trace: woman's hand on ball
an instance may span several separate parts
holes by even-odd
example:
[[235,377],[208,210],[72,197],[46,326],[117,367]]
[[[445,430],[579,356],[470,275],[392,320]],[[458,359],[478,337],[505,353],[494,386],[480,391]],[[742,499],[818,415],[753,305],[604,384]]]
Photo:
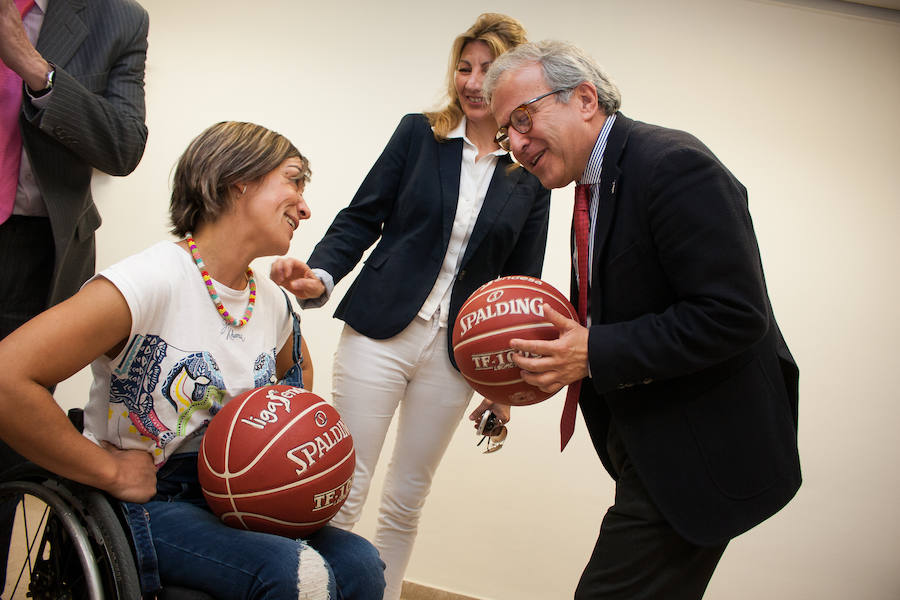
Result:
[[574,320],[567,318],[544,303],[544,316],[561,332],[557,340],[534,340],[514,339],[510,340],[511,347],[517,352],[513,356],[513,360],[522,371],[523,380],[545,392],[554,393],[563,387],[588,376],[588,329]]

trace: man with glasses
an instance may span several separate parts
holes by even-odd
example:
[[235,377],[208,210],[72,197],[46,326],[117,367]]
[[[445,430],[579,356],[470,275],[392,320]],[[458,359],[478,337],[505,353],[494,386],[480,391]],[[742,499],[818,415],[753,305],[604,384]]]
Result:
[[746,189],[698,139],[686,133],[634,121],[619,112],[621,93],[594,61],[574,46],[559,41],[522,45],[494,61],[483,86],[499,126],[497,141],[549,189],[577,182],[573,229],[572,295],[581,323],[544,308],[561,333],[558,341],[512,341],[525,380],[548,392],[570,385],[561,425],[563,448],[572,432],[576,406],[580,407],[598,455],[616,482],[616,501],[604,517],[597,543],[576,590],[575,598],[700,599],[729,540],[773,515],[793,497],[801,482],[796,433],[798,370],[775,321],[765,285],[758,248],[749,213]]

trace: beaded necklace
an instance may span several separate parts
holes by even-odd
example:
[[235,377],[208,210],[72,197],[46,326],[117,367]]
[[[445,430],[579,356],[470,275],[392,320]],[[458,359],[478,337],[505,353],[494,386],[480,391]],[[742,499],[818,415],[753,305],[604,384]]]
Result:
[[256,298],[256,284],[252,269],[248,267],[246,274],[248,278],[250,291],[248,304],[243,317],[239,320],[231,316],[222,303],[216,291],[212,280],[200,255],[196,244],[190,232],[189,231],[186,235],[186,239],[195,263],[200,271],[210,297],[222,318],[230,326],[237,328],[244,326],[250,319],[252,315]]

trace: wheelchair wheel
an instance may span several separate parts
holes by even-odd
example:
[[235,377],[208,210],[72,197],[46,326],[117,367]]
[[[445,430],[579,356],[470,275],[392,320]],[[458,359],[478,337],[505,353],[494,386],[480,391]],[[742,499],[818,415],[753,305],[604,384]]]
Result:
[[0,484],[0,500],[16,502],[17,507],[7,569],[7,580],[2,597],[7,600],[19,598],[33,598],[39,600],[122,599],[129,600],[141,598],[140,586],[130,544],[116,513],[103,493],[50,475],[33,475]]

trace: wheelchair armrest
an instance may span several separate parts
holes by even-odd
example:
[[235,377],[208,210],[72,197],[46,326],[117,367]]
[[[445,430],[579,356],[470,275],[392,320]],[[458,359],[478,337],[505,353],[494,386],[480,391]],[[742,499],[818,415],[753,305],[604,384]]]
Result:
[[72,423],[78,430],[78,431],[83,433],[84,429],[84,412],[82,408],[71,408],[67,414],[69,419]]

